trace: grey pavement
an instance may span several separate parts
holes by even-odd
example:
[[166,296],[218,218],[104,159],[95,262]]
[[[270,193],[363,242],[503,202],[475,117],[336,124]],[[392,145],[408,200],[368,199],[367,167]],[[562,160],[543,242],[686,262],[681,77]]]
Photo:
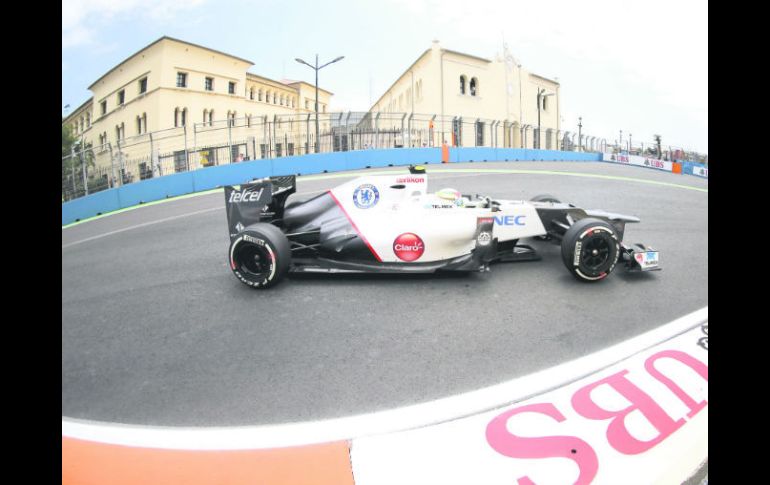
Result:
[[[564,269],[558,246],[534,240],[543,261],[494,265],[489,273],[430,275],[295,275],[268,291],[255,291],[238,282],[227,266],[228,239],[223,194],[217,193],[149,206],[62,229],[62,414],[67,417],[131,424],[189,426],[273,424],[347,416],[423,402],[489,386],[591,353],[652,329],[708,304],[708,193],[632,181],[568,177],[549,174],[434,174],[428,177],[430,191],[446,187],[498,197],[526,199],[547,192],[575,205],[640,216],[642,223],[627,225],[625,241],[648,243],[661,251],[662,272],[629,275],[620,268],[598,285],[578,282]],[[451,168],[555,170],[626,177],[708,188],[707,180],[644,169],[600,163],[518,162],[429,165],[427,171]],[[311,180],[299,177],[297,198],[306,198],[348,179]]]

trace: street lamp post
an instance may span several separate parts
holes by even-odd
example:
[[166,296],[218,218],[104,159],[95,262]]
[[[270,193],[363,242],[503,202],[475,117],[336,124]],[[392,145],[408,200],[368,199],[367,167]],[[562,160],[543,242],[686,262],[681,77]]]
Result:
[[541,110],[541,99],[550,96],[554,95],[555,93],[544,94],[546,90],[538,88],[537,95],[538,117],[537,142],[537,149],[540,149],[541,127],[541,118],[540,114]]
[[579,130],[578,139],[579,142],[578,147],[578,152],[582,151],[582,117],[579,117],[579,121],[578,126]]
[[315,144],[315,153],[319,153],[320,149],[320,134],[318,114],[318,71],[324,67],[344,59],[343,55],[321,66],[318,65],[318,54],[316,54],[315,66],[314,66],[299,58],[294,59],[299,63],[304,64],[315,70],[315,131],[316,135]]

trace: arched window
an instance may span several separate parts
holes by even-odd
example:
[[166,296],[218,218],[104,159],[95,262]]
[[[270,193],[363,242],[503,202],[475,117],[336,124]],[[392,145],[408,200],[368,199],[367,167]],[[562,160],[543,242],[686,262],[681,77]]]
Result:
[[[142,132],[142,123],[141,118],[142,117],[138,116],[136,118],[136,124],[137,134],[141,134]],[[175,119],[176,117],[176,111],[179,111],[177,110],[179,109],[175,110]]]
[[180,126],[179,123],[179,109],[177,106],[174,111],[174,127],[176,127]]
[[273,104],[277,104],[277,93],[274,92],[273,94],[273,98],[272,100]]
[[250,88],[250,100],[254,100],[254,88],[252,88],[254,87]]
[[208,110],[206,109],[204,109],[203,112],[203,123],[205,124],[207,121],[208,114]]
[[208,120],[209,126],[213,126],[214,111],[213,109],[209,111],[209,116]]
[[280,95],[279,102],[279,103],[282,107],[284,104],[284,95]]
[[466,78],[463,74],[461,77],[460,75],[460,94],[462,95],[466,94]]
[[188,112],[187,108],[185,108],[181,110],[181,125],[182,127],[186,126],[186,124],[187,112]]
[[472,96],[476,96],[478,92],[478,81],[475,77],[471,79],[469,89],[470,87],[470,95]]

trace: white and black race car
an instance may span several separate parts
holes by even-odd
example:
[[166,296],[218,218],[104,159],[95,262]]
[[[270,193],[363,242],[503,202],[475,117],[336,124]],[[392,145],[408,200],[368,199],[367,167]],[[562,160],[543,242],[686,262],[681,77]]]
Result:
[[637,217],[580,208],[547,195],[538,196],[529,201],[493,199],[485,196],[463,194],[453,189],[444,189],[434,193],[427,193],[427,175],[424,168],[411,166],[409,173],[363,176],[347,182],[308,200],[286,202],[296,188],[294,176],[271,177],[240,185],[224,187],[230,237],[229,264],[237,279],[254,288],[270,288],[288,272],[376,272],[421,273],[441,270],[462,271],[488,271],[490,263],[541,259],[532,247],[518,242],[526,238],[537,238],[560,242],[563,262],[569,271],[579,280],[591,282],[605,279],[620,261],[631,271],[659,271],[659,252],[642,244],[627,246],[622,242],[626,222],[640,222]]

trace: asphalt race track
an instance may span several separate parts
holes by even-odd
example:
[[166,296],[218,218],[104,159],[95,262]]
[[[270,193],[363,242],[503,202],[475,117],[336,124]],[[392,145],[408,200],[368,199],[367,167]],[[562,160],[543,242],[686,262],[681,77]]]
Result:
[[[708,193],[667,184],[708,189],[707,179],[598,162],[514,162],[428,165],[430,192],[446,187],[503,198],[526,199],[545,192],[577,205],[639,216],[643,222],[626,226],[625,242],[644,242],[661,251],[662,272],[626,274],[620,265],[608,279],[597,284],[580,283],[565,270],[558,245],[540,241],[531,242],[544,259],[536,262],[497,264],[487,273],[431,275],[295,275],[268,291],[255,291],[238,282],[227,266],[228,237],[222,192],[150,205],[62,229],[62,413],[65,417],[130,424],[178,426],[211,426],[272,424],[340,417],[414,404],[489,386],[591,353],[654,328],[708,304]],[[356,176],[359,172],[299,178],[296,198],[307,198]],[[432,173],[449,169],[539,170],[538,174]],[[576,172],[624,179],[557,175],[546,171]]]

